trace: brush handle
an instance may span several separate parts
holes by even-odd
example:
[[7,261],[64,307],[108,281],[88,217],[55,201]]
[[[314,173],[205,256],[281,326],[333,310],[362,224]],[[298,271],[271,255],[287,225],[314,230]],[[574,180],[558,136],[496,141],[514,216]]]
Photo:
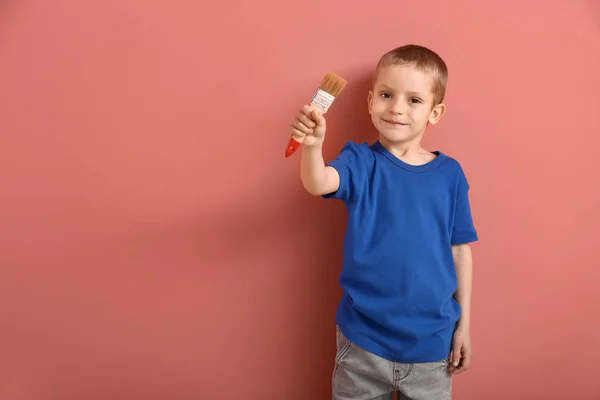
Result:
[[291,156],[293,154],[301,147],[303,139],[296,140],[293,135],[289,140],[288,145],[286,149],[285,156],[287,158]]

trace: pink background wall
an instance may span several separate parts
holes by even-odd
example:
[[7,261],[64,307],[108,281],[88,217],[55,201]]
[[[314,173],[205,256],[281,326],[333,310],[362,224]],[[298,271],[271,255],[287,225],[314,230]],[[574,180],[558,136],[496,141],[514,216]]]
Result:
[[349,85],[330,113],[326,157],[333,157],[346,140],[370,141],[375,137],[365,109],[369,75],[380,54],[405,42],[431,46],[447,60],[451,74],[445,119],[427,134],[426,147],[442,150],[462,161],[472,185],[473,211],[482,241],[474,246],[475,276],[472,335],[475,357],[471,370],[454,381],[457,400],[534,399],[600,399],[600,275],[597,231],[600,227],[600,168],[597,162],[600,126],[600,5],[592,0],[379,2],[238,0],[220,6],[184,0],[2,1],[0,9],[0,400],[329,399],[334,350],[334,314],[340,294],[338,283],[345,216],[342,204],[311,197],[301,188],[298,157],[283,159],[289,122],[329,70],[347,77]]

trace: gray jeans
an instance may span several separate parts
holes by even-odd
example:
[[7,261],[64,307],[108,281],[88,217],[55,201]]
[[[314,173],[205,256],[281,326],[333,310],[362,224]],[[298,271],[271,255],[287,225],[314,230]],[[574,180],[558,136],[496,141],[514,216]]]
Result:
[[394,392],[398,391],[398,399],[407,400],[450,400],[452,396],[452,377],[448,370],[449,358],[435,362],[425,363],[398,363],[387,360],[369,352],[350,342],[337,326],[337,351],[332,380],[333,400],[392,400]]

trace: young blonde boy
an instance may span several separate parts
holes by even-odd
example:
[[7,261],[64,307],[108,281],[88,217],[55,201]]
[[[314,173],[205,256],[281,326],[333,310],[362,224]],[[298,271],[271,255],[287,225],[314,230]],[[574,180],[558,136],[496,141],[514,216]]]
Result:
[[348,142],[337,158],[326,164],[322,152],[327,123],[317,108],[305,105],[292,123],[291,132],[304,137],[301,160],[301,179],[308,193],[344,201],[348,214],[340,283],[344,293],[336,315],[337,351],[332,380],[333,400],[391,399],[395,391],[401,399],[424,400],[452,399],[452,375],[466,371],[471,361],[470,322],[472,267],[470,243],[479,240],[471,217],[468,182],[459,162],[439,151],[427,151],[420,145],[428,124],[437,124],[445,113],[444,98],[448,74],[445,62],[433,50],[417,45],[405,45],[386,53],[378,63],[372,89],[368,96],[368,110],[379,137],[373,144]]

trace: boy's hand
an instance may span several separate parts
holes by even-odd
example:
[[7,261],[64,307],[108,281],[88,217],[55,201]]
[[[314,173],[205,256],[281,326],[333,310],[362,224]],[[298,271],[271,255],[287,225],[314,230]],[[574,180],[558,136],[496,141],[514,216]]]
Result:
[[322,111],[315,106],[305,105],[300,111],[296,117],[290,128],[293,135],[303,139],[302,146],[316,146],[322,144],[324,140],[326,129],[326,122],[324,117]]
[[458,374],[467,370],[471,362],[472,355],[471,351],[470,334],[469,330],[459,327],[455,332],[453,337],[452,354],[451,354],[449,370],[451,374]]

